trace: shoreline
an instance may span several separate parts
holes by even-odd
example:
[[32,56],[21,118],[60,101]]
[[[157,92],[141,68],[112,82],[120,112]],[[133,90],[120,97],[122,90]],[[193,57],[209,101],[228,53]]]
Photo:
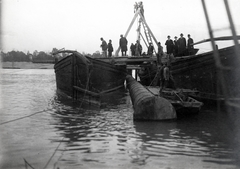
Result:
[[24,62],[1,62],[1,64],[0,64],[2,69],[52,69],[54,68],[54,64],[50,63],[40,63]]

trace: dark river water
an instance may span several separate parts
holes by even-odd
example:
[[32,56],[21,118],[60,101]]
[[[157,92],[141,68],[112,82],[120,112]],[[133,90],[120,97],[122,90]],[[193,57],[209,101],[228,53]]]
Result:
[[78,102],[63,98],[58,95],[56,89],[54,69],[2,69],[0,79],[1,90],[0,97],[1,101],[0,124],[0,168],[7,169],[35,168],[40,169],[48,168],[53,169],[85,169],[89,168],[112,169],[130,168],[131,169],[145,168],[182,169],[205,168],[227,169],[240,168],[239,161],[239,156],[238,133],[235,132],[235,128],[228,119],[228,114],[223,111],[219,111],[215,108],[204,108],[197,116],[185,119],[171,121],[143,122],[135,122],[133,119],[133,111],[129,96],[127,92],[121,94],[104,108],[98,109],[84,106]]

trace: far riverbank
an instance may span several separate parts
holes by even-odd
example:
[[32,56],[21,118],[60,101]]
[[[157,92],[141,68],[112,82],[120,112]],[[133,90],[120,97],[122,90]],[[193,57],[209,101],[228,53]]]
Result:
[[53,69],[54,65],[55,64],[47,63],[40,63],[24,62],[1,62],[1,65],[3,69]]

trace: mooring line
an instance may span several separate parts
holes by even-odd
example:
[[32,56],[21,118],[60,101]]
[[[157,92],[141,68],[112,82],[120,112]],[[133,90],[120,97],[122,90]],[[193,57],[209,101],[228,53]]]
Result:
[[4,122],[0,123],[0,125],[6,124],[12,122],[20,120],[25,118],[30,117],[37,114],[45,112],[50,110],[52,109],[48,109],[44,110],[41,111],[37,112],[36,112],[32,114],[18,118]]
[[25,158],[23,158],[25,163],[25,168],[27,169],[29,165],[30,168],[35,169],[35,168],[28,163]]
[[64,140],[64,136],[56,148],[54,152],[50,158],[47,163],[44,167],[43,169],[47,169],[46,168],[54,156],[57,150],[63,141]]

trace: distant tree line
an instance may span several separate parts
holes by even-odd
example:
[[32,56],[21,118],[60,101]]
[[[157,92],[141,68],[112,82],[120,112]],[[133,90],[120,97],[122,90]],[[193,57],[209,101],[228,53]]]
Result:
[[[2,52],[1,53],[1,61],[4,62],[31,62],[54,63],[57,56],[57,60],[61,60],[63,58],[67,56],[67,54],[63,53],[62,54],[58,54],[55,56],[52,55],[53,52],[58,50],[55,48],[54,47],[52,53],[47,53],[43,51],[38,52],[36,49],[31,55],[28,51],[26,55],[24,52],[20,51],[13,51],[15,50],[6,53]],[[92,54],[93,55],[82,52],[81,54],[89,56],[89,57],[98,58],[102,57],[101,53],[98,51],[97,51]]]
[[50,54],[46,53],[42,51],[38,52],[39,51],[34,51],[33,54],[27,52],[27,54],[21,51],[13,51],[9,52],[6,52],[8,53],[1,52],[1,58],[2,62],[33,62],[50,61],[54,61],[54,57]]
[[1,58],[2,62],[9,62],[7,61],[13,62],[11,61],[18,62],[30,62],[31,60],[31,58],[23,52],[19,51],[12,51],[7,53],[1,52]]

